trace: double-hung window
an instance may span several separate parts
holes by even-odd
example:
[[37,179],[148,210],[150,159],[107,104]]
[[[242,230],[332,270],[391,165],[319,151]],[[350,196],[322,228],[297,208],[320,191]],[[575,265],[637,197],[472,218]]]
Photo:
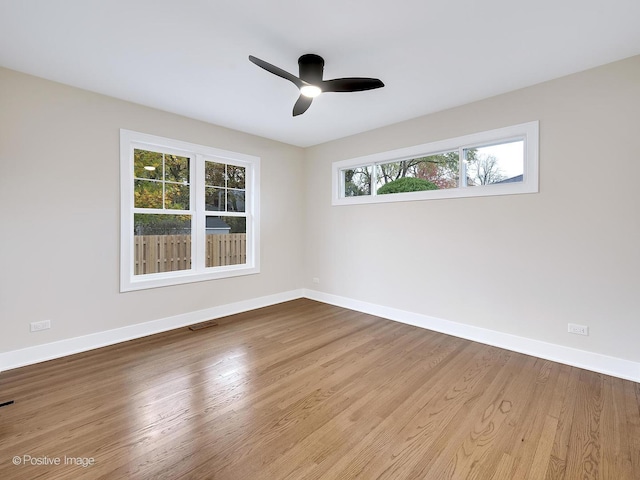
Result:
[[121,291],[156,287],[249,274],[259,273],[259,158],[252,156],[121,129]]
[[372,155],[334,162],[332,174],[333,204],[339,205],[499,195],[538,192],[538,121],[527,123]]

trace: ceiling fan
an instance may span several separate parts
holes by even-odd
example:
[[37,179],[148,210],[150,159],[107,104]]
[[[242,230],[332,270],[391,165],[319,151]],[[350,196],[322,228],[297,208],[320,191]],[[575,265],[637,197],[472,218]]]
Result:
[[322,57],[314,54],[305,54],[298,58],[299,72],[299,77],[260,59],[250,55],[249,60],[260,67],[274,74],[290,81],[300,89],[300,96],[293,107],[293,116],[301,115],[309,108],[314,98],[322,93],[329,92],[354,92],[374,89],[383,87],[384,83],[380,79],[355,77],[326,80],[322,79],[323,75],[324,61]]

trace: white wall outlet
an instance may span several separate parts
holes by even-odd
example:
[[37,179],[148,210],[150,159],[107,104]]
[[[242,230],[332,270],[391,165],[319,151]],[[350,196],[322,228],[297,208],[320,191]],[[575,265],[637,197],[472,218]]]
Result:
[[42,320],[44,321],[31,322],[30,325],[30,331],[33,332],[49,329],[51,328],[51,321],[49,320]]
[[316,284],[320,284],[320,279],[317,277],[313,277],[312,280],[313,283]]
[[589,331],[588,326],[581,325],[570,323],[568,325],[568,332],[570,333],[582,335],[589,335]]

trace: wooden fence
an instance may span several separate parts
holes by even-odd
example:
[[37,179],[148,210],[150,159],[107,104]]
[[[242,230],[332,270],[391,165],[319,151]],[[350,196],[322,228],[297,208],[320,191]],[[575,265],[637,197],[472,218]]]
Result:
[[[141,235],[134,237],[134,275],[191,269],[191,235]],[[206,266],[211,267],[246,263],[246,233],[236,234],[214,234],[206,235]]]

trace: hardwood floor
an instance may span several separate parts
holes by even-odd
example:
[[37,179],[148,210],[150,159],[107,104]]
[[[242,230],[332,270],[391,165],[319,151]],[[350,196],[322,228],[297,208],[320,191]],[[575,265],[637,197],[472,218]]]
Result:
[[0,409],[0,478],[5,479],[276,479],[587,479],[640,479],[640,384],[558,364],[308,300],[298,300],[223,319],[218,326],[193,332],[186,328],[0,374],[1,398],[15,400],[15,404]]

